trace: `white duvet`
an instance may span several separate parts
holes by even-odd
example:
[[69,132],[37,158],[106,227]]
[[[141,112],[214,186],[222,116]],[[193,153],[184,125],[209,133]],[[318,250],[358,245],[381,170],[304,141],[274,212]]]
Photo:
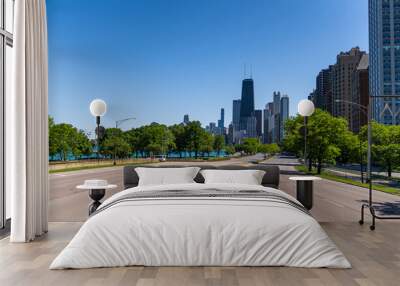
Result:
[[[153,199],[137,201],[125,201],[111,206],[88,219],[68,245],[51,264],[49,269],[105,267],[136,265],[155,266],[280,266],[350,268],[350,264],[341,252],[330,239],[314,218],[289,205],[264,200],[228,198],[219,198]],[[135,187],[118,193],[104,202],[100,207],[104,207],[117,198],[132,192],[175,190],[201,190],[205,188],[213,188],[235,190],[264,190],[286,196],[295,202],[295,199],[279,190],[252,185],[224,184],[194,184]]]

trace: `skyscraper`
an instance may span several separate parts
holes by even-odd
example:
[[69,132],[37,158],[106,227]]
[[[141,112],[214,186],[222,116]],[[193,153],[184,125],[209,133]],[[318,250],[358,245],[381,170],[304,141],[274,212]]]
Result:
[[271,122],[273,114],[273,104],[274,103],[270,102],[266,104],[264,111],[264,124],[263,131],[264,129],[263,136],[263,143],[267,144],[268,143],[272,143],[272,135],[271,137],[272,129],[272,124]]
[[[362,58],[353,75],[353,88],[352,101],[362,106],[366,109],[368,107],[369,99],[369,67],[368,56],[366,53]],[[358,108],[354,108],[352,118],[353,123],[352,124],[352,131],[357,133],[360,131],[361,127],[367,124],[367,116],[364,111]]]
[[311,99],[314,103],[315,107],[323,110],[327,111],[332,114],[333,101],[332,100],[332,66],[328,66],[330,67],[326,69],[322,69],[319,73],[316,78],[316,88],[313,94],[313,98]]
[[234,133],[233,135],[234,129],[233,130],[233,125],[231,122],[231,125],[230,123],[228,127],[227,142],[229,145],[234,144],[234,137],[233,139],[234,135],[233,137]]
[[[342,52],[337,56],[337,60],[336,64],[332,66],[332,88],[333,110],[333,115],[337,117],[344,117],[348,121],[350,129],[353,130],[352,122],[353,109],[358,108],[348,102],[352,102],[353,78],[353,74],[359,63],[363,55],[367,54],[362,51],[357,47],[356,47],[347,52]],[[340,99],[340,102],[335,101]]]
[[284,133],[284,126],[286,121],[289,117],[289,98],[287,95],[283,95],[281,99],[280,108],[280,130],[279,134],[280,138],[279,137],[279,142],[282,142],[285,134]]
[[207,125],[205,129],[206,129],[206,131],[212,134],[216,135],[218,134],[218,130],[217,126],[215,122],[210,122],[209,125]]
[[190,122],[189,117],[188,113],[187,115],[186,113],[184,116],[183,122],[184,124],[188,124]]
[[281,96],[280,92],[274,92],[273,95],[273,110],[274,110],[273,114],[274,120],[273,118],[274,126],[272,132],[272,142],[277,143],[280,141],[280,124],[281,120],[280,113]]
[[237,131],[239,128],[240,118],[241,100],[233,100],[232,118],[232,120],[233,128],[237,128]]
[[369,94],[374,97],[372,104],[372,116],[378,122],[385,124],[400,124],[400,0],[369,0],[369,49],[370,53],[369,58]]
[[220,119],[218,121],[218,128],[222,130],[224,130],[225,123],[224,120],[224,108],[221,108],[220,113]]
[[232,125],[230,130],[232,131],[231,134],[231,140],[233,144],[238,143],[239,143],[240,139],[240,113],[241,105],[241,101],[240,99],[238,100],[233,100],[232,117]]
[[246,130],[248,121],[253,115],[254,113],[254,84],[252,79],[244,79],[242,82],[241,104],[240,113],[240,129]]
[[255,116],[253,115],[254,116],[247,117],[245,131],[245,137],[250,138],[256,138],[257,136],[257,121]]
[[286,121],[289,117],[289,97],[286,95],[282,95],[282,98],[280,92],[273,92],[273,101],[268,103],[265,107],[264,112],[264,126],[263,143],[281,143],[284,137],[284,125]]
[[254,114],[256,121],[256,136],[259,138],[263,137],[262,136],[262,110],[256,110],[255,109]]

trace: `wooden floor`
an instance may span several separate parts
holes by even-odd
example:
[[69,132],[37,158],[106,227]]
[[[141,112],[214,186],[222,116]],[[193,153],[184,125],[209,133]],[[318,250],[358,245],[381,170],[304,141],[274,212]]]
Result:
[[[87,217],[87,205],[89,201],[86,192],[80,192],[75,189],[76,185],[89,178],[104,178],[121,186],[122,169],[109,169],[52,175],[50,179],[51,191],[50,200],[50,226],[48,234],[29,244],[10,244],[7,239],[0,240],[0,286],[34,285],[138,285],[142,286],[165,285],[169,286],[190,285],[257,285],[369,285],[400,285],[400,222],[392,221],[378,221],[377,228],[374,232],[369,230],[369,216],[365,225],[361,226],[357,223],[360,213],[360,207],[367,197],[366,189],[326,180],[317,181],[315,185],[313,216],[319,221],[330,237],[344,253],[354,267],[348,270],[332,269],[308,269],[281,267],[136,267],[77,270],[48,270],[49,265],[72,238]],[[288,178],[294,169],[292,165],[295,161],[283,158],[267,162],[279,165],[282,171],[280,188],[293,196],[296,186]],[[393,209],[399,211],[400,197],[374,191],[374,198],[384,214],[393,214]]]
[[5,286],[30,285],[28,286],[43,285],[133,285],[142,286],[165,285],[169,286],[188,285],[241,285],[245,286],[278,285],[378,285],[386,286],[400,285],[399,275],[400,271],[400,224],[395,222],[380,222],[377,231],[371,232],[366,225],[360,226],[356,223],[322,223],[323,227],[332,239],[345,254],[354,268],[348,270],[334,269],[313,269],[278,267],[135,267],[77,270],[48,270],[49,264],[68,242],[79,228],[82,223],[50,223],[50,232],[42,238],[29,244],[9,244],[7,239],[0,241],[0,285]]

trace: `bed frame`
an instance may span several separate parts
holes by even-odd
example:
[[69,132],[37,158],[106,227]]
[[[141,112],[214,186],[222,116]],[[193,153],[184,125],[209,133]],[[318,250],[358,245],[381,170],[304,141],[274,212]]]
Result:
[[[279,188],[280,172],[279,167],[277,166],[258,164],[259,165],[247,166],[230,165],[218,166],[219,167],[208,165],[192,165],[188,166],[176,165],[149,166],[148,165],[140,166],[125,166],[123,170],[123,177],[124,189],[135,187],[138,185],[139,179],[138,175],[135,170],[136,167],[159,168],[170,168],[193,167],[198,167],[202,169],[207,169],[230,170],[247,170],[254,169],[259,170],[263,170],[267,173],[263,176],[262,185],[266,187]],[[199,172],[194,180],[198,183],[204,183],[204,178]]]

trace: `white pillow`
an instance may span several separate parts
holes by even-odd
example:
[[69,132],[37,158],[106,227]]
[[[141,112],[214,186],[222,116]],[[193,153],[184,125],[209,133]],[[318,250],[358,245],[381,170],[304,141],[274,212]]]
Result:
[[202,170],[201,173],[203,175],[206,184],[211,183],[229,183],[240,184],[257,185],[261,185],[262,181],[265,171],[259,170]]
[[200,168],[196,167],[169,168],[150,168],[138,167],[134,169],[138,175],[139,179],[138,186],[154,185],[177,184],[194,183],[194,179],[199,172]]

